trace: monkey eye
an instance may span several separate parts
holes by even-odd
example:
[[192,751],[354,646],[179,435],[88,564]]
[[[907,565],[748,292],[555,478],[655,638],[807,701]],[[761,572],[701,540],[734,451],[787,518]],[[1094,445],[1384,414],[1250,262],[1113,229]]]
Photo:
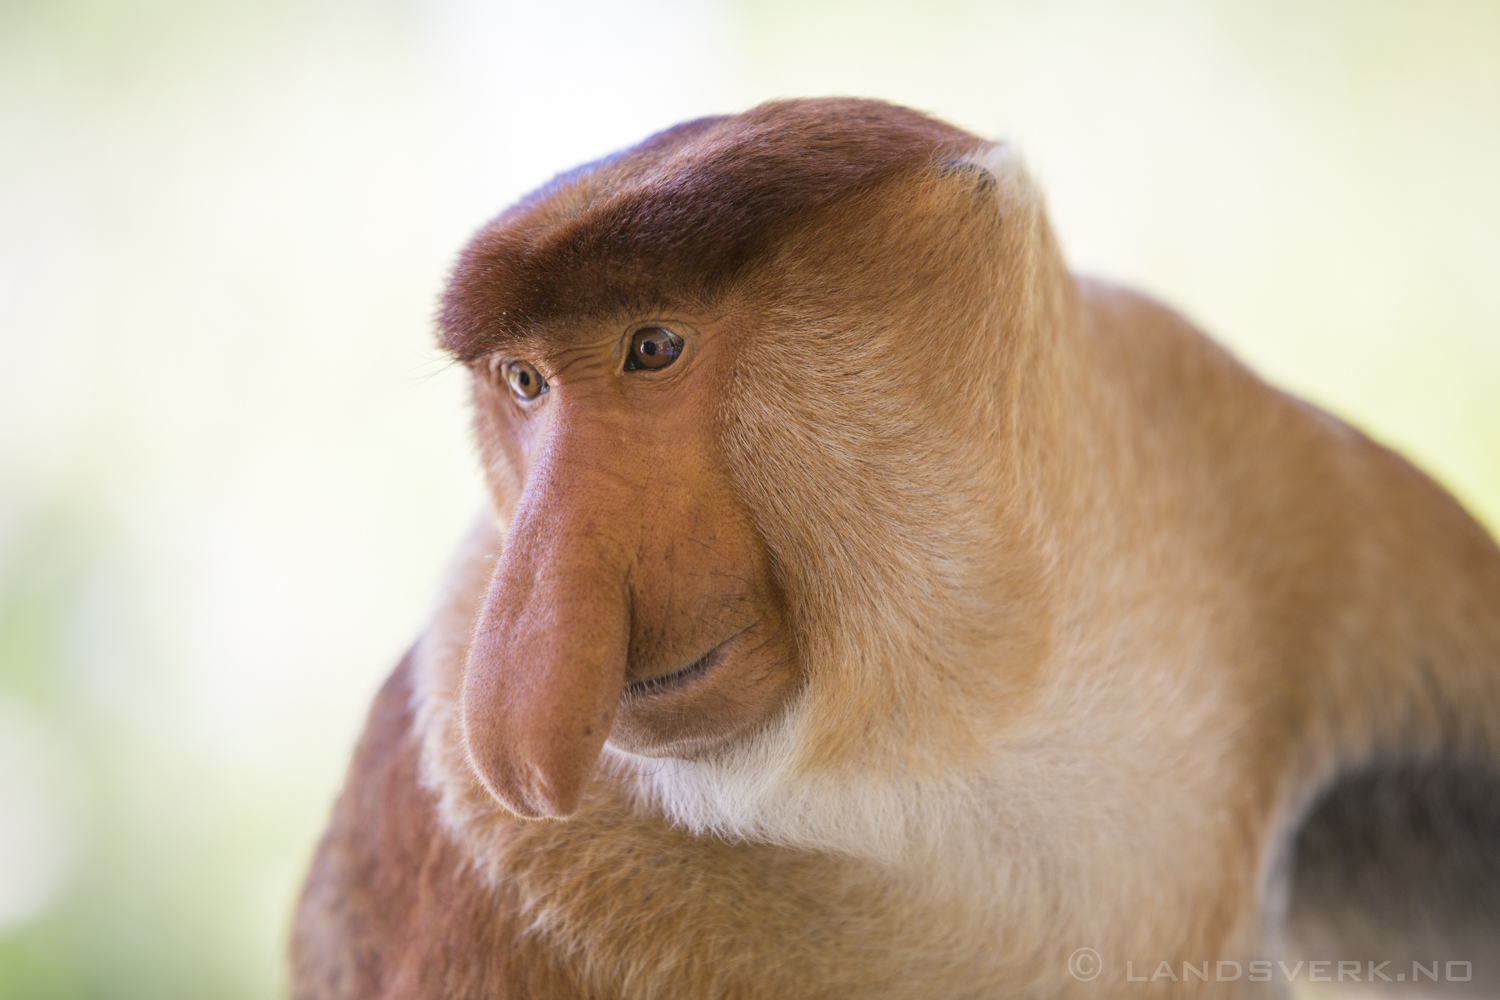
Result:
[[548,384],[533,366],[523,361],[512,360],[504,363],[502,369],[505,378],[515,396],[522,401],[533,401],[549,388]]
[[679,357],[683,344],[682,338],[662,327],[647,327],[636,331],[633,335],[624,366],[625,371],[662,369],[672,364]]

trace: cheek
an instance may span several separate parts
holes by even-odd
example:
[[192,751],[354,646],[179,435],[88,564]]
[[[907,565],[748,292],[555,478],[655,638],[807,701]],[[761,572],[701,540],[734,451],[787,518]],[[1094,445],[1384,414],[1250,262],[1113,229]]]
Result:
[[549,422],[544,403],[535,413],[523,413],[507,398],[499,398],[494,390],[482,384],[475,387],[473,395],[475,432],[487,482],[496,510],[504,521],[509,522],[522,493],[535,453]]

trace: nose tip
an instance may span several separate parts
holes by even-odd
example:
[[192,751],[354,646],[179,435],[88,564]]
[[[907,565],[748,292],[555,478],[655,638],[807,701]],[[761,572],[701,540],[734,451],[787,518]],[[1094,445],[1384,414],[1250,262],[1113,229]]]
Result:
[[509,754],[483,753],[487,740],[473,738],[466,725],[465,739],[472,769],[489,794],[508,810],[523,819],[564,819],[577,811],[591,775],[590,770],[569,766],[568,762],[555,762],[550,766],[529,758],[521,748],[511,746]]
[[613,723],[623,684],[629,637],[629,617],[623,567],[609,567],[564,547],[554,546],[543,554],[512,550],[502,556],[475,629],[465,668],[461,713],[464,740],[472,770],[495,800],[525,818],[566,817],[579,807]]

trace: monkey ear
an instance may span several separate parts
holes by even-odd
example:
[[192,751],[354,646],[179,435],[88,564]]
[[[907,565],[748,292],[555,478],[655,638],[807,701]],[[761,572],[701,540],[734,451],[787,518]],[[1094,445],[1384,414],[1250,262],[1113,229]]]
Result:
[[996,178],[990,170],[976,163],[964,160],[952,159],[937,163],[936,168],[939,177],[958,183],[966,183],[972,186],[976,195],[987,197],[993,196],[997,186]]

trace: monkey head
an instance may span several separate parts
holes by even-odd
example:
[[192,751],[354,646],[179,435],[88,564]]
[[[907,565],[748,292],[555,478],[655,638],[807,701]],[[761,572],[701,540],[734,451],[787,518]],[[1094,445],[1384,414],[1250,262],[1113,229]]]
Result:
[[[504,544],[476,620],[464,668],[459,716],[469,764],[491,796],[521,817],[565,817],[578,807],[603,752],[625,762],[667,757],[713,769],[745,756],[794,746],[780,773],[837,776],[846,765],[945,773],[1023,702],[1045,628],[1042,540],[1024,530],[1032,495],[1014,460],[1027,434],[1012,418],[1021,368],[1039,362],[1030,328],[1049,322],[1049,277],[1062,272],[1035,196],[1005,150],[913,112],[874,102],[827,100],[771,103],[740,116],[693,121],[556,179],[485,226],[461,254],[441,306],[442,343],[472,371],[476,432]],[[1004,669],[957,670],[981,649]]]

